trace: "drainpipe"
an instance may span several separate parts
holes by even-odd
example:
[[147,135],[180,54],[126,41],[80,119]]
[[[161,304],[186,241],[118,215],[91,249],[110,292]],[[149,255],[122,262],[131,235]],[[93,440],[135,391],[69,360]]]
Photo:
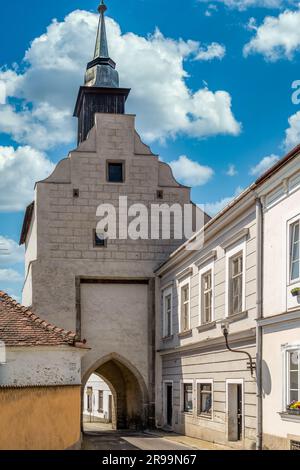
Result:
[[263,405],[262,382],[262,371],[263,349],[263,335],[262,328],[259,324],[259,320],[263,319],[263,277],[264,233],[264,229],[263,208],[261,200],[258,196],[256,202],[257,239],[256,243],[257,263],[257,271],[256,275],[257,279],[257,314],[256,337],[257,356],[256,361],[257,391],[257,420],[256,443],[256,450],[262,450],[263,446]]

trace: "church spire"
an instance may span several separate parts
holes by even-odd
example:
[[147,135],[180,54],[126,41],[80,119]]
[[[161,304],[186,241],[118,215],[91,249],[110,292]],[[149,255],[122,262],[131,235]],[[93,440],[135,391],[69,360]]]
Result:
[[99,58],[109,58],[108,47],[106,31],[105,18],[105,13],[107,9],[106,5],[104,4],[104,0],[102,0],[100,6],[99,4],[98,10],[100,14],[98,29],[96,43],[95,48],[94,59]]
[[107,8],[103,0],[101,0],[98,10],[100,15],[97,34],[94,57],[87,65],[85,77],[84,86],[80,87],[75,107],[74,114],[78,119],[78,143],[85,141],[90,131],[93,127],[95,123],[95,114],[99,113],[120,114],[125,114],[125,104],[131,89],[119,87],[119,76],[117,71],[115,62],[109,57],[109,53],[106,29],[105,20],[105,13]]
[[117,71],[115,70],[116,66],[115,62],[109,57],[108,45],[105,21],[105,13],[107,9],[106,5],[104,4],[104,0],[101,0],[101,4],[99,5],[98,10],[100,15],[95,48],[93,60],[88,63],[85,79],[85,86],[97,87],[118,88],[119,86],[119,76]]

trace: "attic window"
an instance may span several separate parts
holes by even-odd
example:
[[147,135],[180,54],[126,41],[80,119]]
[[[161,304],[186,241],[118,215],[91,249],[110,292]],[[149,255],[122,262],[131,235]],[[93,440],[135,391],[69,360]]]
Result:
[[118,162],[107,162],[107,181],[111,183],[123,183],[125,179],[125,167],[124,162],[120,161]]
[[104,236],[104,233],[103,235],[99,233],[98,233],[95,229],[93,233],[94,239],[94,247],[99,248],[106,248],[107,246],[107,240]]
[[162,200],[164,197],[164,191],[162,190],[157,190],[157,199],[158,199]]

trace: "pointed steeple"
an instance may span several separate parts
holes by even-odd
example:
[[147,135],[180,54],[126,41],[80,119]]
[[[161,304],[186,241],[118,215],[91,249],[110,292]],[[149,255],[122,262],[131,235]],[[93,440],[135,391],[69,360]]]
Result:
[[84,86],[80,87],[75,107],[74,114],[78,119],[78,144],[87,139],[88,134],[95,124],[95,113],[125,114],[125,104],[131,89],[119,88],[119,76],[117,71],[115,62],[109,57],[109,53],[105,21],[105,13],[107,8],[103,0],[101,0],[98,10],[100,15],[97,34],[94,56],[93,60],[87,64]]
[[105,18],[105,13],[107,9],[106,5],[104,4],[104,0],[102,0],[101,4],[99,5],[98,10],[100,14],[98,29],[96,43],[95,48],[94,59],[99,58],[109,58],[108,46],[107,39],[106,31]]
[[85,78],[85,85],[88,86],[98,87],[119,88],[119,77],[118,73],[115,69],[116,65],[114,61],[109,56],[105,20],[105,11],[108,9],[102,0],[98,8],[100,16],[99,21],[96,42],[94,56],[93,60],[88,63]]

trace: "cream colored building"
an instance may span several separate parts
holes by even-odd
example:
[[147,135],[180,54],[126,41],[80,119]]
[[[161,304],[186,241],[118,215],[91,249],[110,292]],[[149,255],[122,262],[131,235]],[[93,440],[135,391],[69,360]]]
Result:
[[[256,378],[247,368],[248,356],[241,351],[247,351],[255,361],[256,351],[256,290],[256,250],[257,234],[255,197],[252,191],[247,190],[230,206],[205,225],[203,232],[203,245],[192,251],[187,250],[185,245],[178,249],[158,271],[157,294],[157,388],[156,421],[157,426],[194,437],[240,448],[256,448]],[[229,344],[238,352],[231,352],[226,349],[222,328],[226,320],[230,325]]]
[[[300,286],[299,236],[300,146],[298,146],[254,183],[214,218],[205,225],[199,249],[192,239],[173,253],[157,271],[157,300],[156,423],[159,427],[237,448],[278,449],[300,448],[300,409],[288,409],[291,402],[300,402]],[[223,334],[225,329],[229,334],[227,346]],[[252,375],[248,368],[251,361],[255,368]],[[194,243],[194,250],[185,249]]]
[[[300,402],[300,271],[299,248],[300,200],[300,146],[298,146],[276,167],[261,179],[258,193],[262,200],[263,251],[262,318],[258,323],[262,331],[262,418],[263,446],[269,449],[281,449],[300,448],[300,411],[290,411],[286,409],[294,400]],[[293,295],[292,290],[299,288],[299,295]]]

